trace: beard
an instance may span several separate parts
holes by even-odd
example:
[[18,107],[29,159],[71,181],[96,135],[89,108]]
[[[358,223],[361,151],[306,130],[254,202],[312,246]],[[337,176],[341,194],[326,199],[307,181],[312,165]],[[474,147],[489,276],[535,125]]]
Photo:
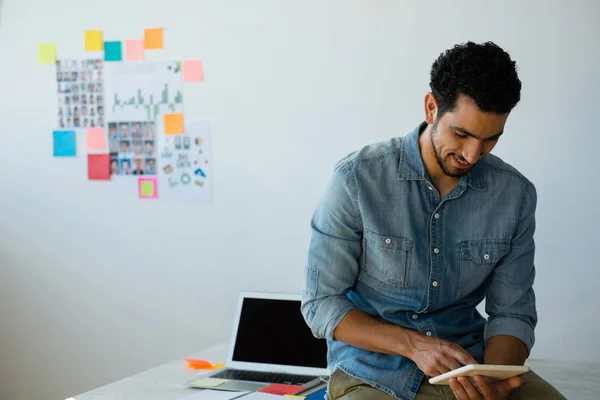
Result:
[[[433,151],[437,162],[440,168],[444,174],[450,177],[456,178],[460,178],[468,174],[471,168],[465,169],[458,169],[449,165],[449,161],[445,162],[442,158],[438,149],[439,145],[437,132],[438,122],[437,120],[433,125],[430,133],[430,137],[432,144]],[[452,153],[445,157],[447,161],[451,157],[455,157],[461,161],[465,161],[464,158]]]

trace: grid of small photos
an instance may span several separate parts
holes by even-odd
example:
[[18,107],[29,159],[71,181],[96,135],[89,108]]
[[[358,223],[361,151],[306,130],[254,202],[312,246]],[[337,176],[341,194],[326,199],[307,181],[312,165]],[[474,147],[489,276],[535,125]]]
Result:
[[87,60],[56,60],[57,76],[58,110],[58,128],[83,128],[104,127],[104,122],[103,63],[102,59],[91,59]]
[[108,132],[110,159],[110,169],[111,175],[156,175],[156,134],[154,121],[134,121],[132,122],[112,122],[108,123]]

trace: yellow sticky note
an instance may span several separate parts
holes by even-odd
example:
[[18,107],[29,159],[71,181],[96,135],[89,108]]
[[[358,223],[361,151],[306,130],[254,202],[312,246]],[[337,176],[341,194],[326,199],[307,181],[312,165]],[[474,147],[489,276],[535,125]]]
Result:
[[199,379],[194,381],[189,384],[193,386],[212,387],[217,387],[227,382],[229,380],[224,379],[210,378],[201,378]]
[[304,396],[292,395],[288,394],[284,394],[283,397],[294,398],[304,399],[306,397]]
[[166,135],[177,134],[184,134],[183,125],[183,117],[182,113],[174,113],[172,114],[164,114],[164,132]]
[[163,49],[163,28],[148,28],[144,30],[144,49]]
[[102,31],[98,30],[87,30],[84,35],[85,47],[85,51],[102,51],[103,49]]
[[38,62],[41,64],[55,64],[56,60],[56,54],[55,45],[52,43],[47,43],[43,44],[38,44]]

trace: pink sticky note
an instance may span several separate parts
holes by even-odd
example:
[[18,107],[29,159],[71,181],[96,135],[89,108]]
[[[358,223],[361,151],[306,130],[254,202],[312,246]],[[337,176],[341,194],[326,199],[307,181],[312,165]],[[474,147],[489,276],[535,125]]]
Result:
[[144,39],[138,40],[125,40],[125,61],[144,61]]
[[157,198],[157,178],[138,178],[138,194],[140,198]]
[[104,128],[88,128],[86,131],[86,146],[87,150],[105,150],[106,146],[105,133]]
[[199,82],[204,80],[202,66],[202,60],[186,60],[182,62],[182,66],[183,82]]

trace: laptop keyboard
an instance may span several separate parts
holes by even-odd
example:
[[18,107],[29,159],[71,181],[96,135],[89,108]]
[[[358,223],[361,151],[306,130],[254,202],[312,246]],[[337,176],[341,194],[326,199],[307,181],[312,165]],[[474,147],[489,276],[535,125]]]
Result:
[[318,376],[295,375],[291,374],[285,374],[268,372],[250,371],[230,369],[226,369],[210,376],[212,378],[251,381],[270,383],[276,383],[297,385],[301,385],[310,381],[318,378]]

